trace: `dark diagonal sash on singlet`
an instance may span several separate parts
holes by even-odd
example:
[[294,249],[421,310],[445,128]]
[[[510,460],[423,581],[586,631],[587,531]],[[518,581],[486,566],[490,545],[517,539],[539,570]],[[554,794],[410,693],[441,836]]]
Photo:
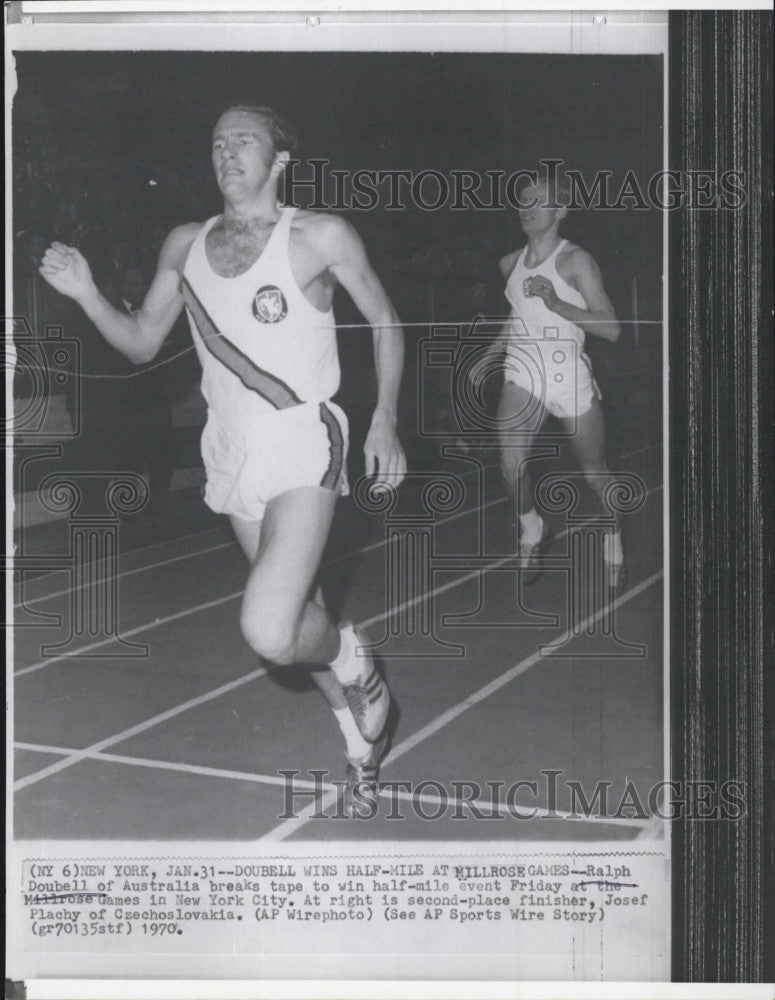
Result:
[[246,388],[257,393],[274,407],[280,409],[288,408],[302,403],[290,387],[280,379],[259,367],[220,332],[202,304],[186,278],[181,277],[181,289],[185,303],[195,323],[204,344],[210,353],[240,380]]

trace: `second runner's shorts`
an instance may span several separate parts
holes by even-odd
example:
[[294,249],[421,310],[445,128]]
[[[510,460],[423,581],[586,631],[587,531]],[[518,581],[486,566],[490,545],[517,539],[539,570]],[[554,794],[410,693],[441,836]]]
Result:
[[509,345],[505,362],[504,379],[523,388],[540,402],[547,411],[556,417],[573,419],[579,417],[591,408],[595,399],[599,400],[601,395],[593,374],[588,357],[575,343],[567,341],[535,341],[527,340],[514,340]]

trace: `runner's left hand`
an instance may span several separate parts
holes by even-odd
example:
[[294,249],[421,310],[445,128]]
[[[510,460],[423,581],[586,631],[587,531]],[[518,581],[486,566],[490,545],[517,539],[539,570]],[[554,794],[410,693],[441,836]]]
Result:
[[375,412],[364,448],[367,475],[377,475],[377,483],[384,483],[397,488],[403,480],[406,473],[406,459],[394,425],[390,420]]

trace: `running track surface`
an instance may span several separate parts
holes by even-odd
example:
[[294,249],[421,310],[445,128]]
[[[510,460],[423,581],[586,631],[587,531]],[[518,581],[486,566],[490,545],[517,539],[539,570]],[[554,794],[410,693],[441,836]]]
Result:
[[[513,562],[514,525],[492,452],[480,452],[481,476],[470,462],[451,458],[443,468],[466,483],[461,506],[436,516],[433,543],[435,564],[450,563],[422,583],[423,597],[393,588],[388,580],[384,514],[365,513],[351,499],[340,502],[323,569],[323,588],[336,615],[360,622],[372,643],[386,639],[380,664],[401,710],[382,780],[439,783],[448,797],[443,811],[435,787],[426,784],[414,802],[406,791],[382,800],[373,820],[336,820],[336,791],[328,782],[344,778],[343,745],[332,714],[304,672],[270,673],[241,639],[237,618],[247,565],[223,524],[119,556],[118,621],[124,641],[146,645],[148,655],[116,658],[99,638],[83,637],[77,658],[42,656],[41,644],[62,642],[69,634],[71,596],[65,574],[56,572],[26,580],[16,595],[31,613],[61,615],[61,627],[17,629],[15,643],[15,836],[34,839],[351,840],[633,839],[645,832],[649,822],[628,812],[615,822],[567,815],[572,805],[566,781],[578,781],[589,798],[598,781],[609,781],[608,803],[613,813],[631,781],[646,808],[649,788],[663,777],[663,528],[662,457],[653,426],[634,425],[617,439],[612,470],[639,474],[647,488],[645,504],[623,519],[630,580],[614,606],[615,634],[624,642],[643,646],[643,656],[598,656],[597,635],[611,610],[596,604],[586,609],[582,633],[563,646],[564,657],[542,656],[540,648],[565,636],[568,627],[567,526],[559,514],[552,521],[558,533],[550,551],[560,564],[529,587],[519,588]],[[463,781],[483,789],[478,811],[493,814],[488,782],[502,782],[504,791],[518,781],[537,781],[537,793],[524,788],[514,802],[524,812],[538,808],[533,820],[512,818],[502,796],[497,820],[475,819],[469,807],[455,804]],[[282,771],[296,771],[296,792],[314,789],[311,769],[325,772],[316,797],[300,795],[294,801],[295,819],[283,818],[288,796]],[[432,618],[436,640],[464,646],[464,655],[406,631],[419,625],[421,610]],[[403,509],[416,511],[422,483],[410,479],[401,490]],[[548,805],[546,770],[561,771],[553,813],[540,814]],[[573,467],[568,459],[543,464],[545,473]]]

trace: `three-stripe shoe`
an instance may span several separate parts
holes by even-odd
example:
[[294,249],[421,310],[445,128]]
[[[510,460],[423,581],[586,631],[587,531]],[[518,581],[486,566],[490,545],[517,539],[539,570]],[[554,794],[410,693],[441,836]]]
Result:
[[[342,685],[344,694],[359,730],[366,741],[374,743],[384,731],[388,718],[391,701],[390,693],[385,683],[376,669],[372,657],[364,651],[359,658],[362,662],[362,668],[355,680]],[[346,625],[342,630],[351,629],[354,640],[353,647],[366,646],[365,640],[352,625]]]

